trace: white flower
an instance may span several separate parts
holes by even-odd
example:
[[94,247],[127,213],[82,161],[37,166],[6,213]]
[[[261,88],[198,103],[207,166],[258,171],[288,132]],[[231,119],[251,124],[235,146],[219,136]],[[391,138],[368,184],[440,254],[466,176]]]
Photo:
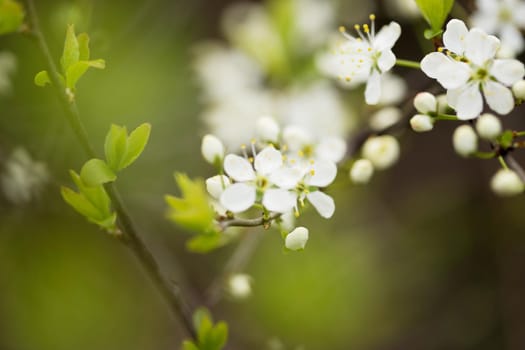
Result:
[[253,206],[257,198],[257,191],[263,192],[266,197],[266,189],[270,184],[268,178],[270,174],[281,167],[283,163],[282,154],[271,146],[268,146],[256,155],[253,164],[248,160],[242,157],[233,154],[229,154],[225,157],[224,164],[224,170],[236,182],[225,189],[220,196],[220,203],[227,209],[235,213],[242,212]]
[[371,27],[365,24],[362,31],[359,25],[354,26],[360,38],[356,38],[346,33],[344,26],[339,29],[348,40],[339,46],[335,54],[340,63],[339,72],[341,80],[351,83],[354,79],[359,82],[367,81],[365,92],[365,97],[366,103],[373,105],[379,102],[381,95],[381,76],[395,65],[396,59],[395,54],[391,50],[401,33],[401,28],[398,23],[393,22],[383,27],[376,35],[375,30],[375,15],[370,15]]
[[303,250],[308,240],[309,236],[309,232],[307,228],[303,227],[297,227],[285,237],[285,247],[290,250],[296,251]]
[[455,149],[458,154],[465,157],[477,151],[478,139],[476,134],[473,128],[469,125],[461,125],[454,131],[453,138],[453,144]]
[[474,28],[469,31],[462,21],[453,18],[447,25],[443,38],[445,46],[445,52],[434,52],[425,56],[421,62],[421,68],[429,77],[437,79],[442,86],[447,89],[447,100],[449,105],[456,110],[458,118],[464,120],[476,118],[482,112],[483,104],[482,91],[486,101],[490,108],[500,114],[508,114],[514,107],[514,100],[509,86],[522,79],[525,74],[524,64],[514,59],[494,59],[501,42],[496,37],[486,34],[482,29]]
[[471,20],[473,26],[478,27],[491,34],[497,35],[501,37],[502,45],[502,50],[509,53],[509,55],[514,56],[522,51],[525,47],[525,43],[522,35],[519,29],[525,29],[525,2],[518,0],[476,0],[477,11],[472,14]]
[[220,162],[224,156],[224,147],[221,141],[214,135],[208,134],[203,137],[201,145],[201,152],[206,161],[211,164],[215,164],[216,162]]
[[499,195],[507,197],[519,194],[524,191],[524,185],[520,178],[514,171],[507,169],[500,169],[493,177],[491,181],[491,187],[494,192]]
[[414,101],[414,106],[417,111],[422,114],[435,113],[437,109],[437,101],[435,97],[435,96],[430,93],[426,92],[420,92],[415,96]]
[[525,100],[525,80],[519,80],[518,82],[514,83],[514,85],[512,87],[512,91],[515,97],[519,99]]
[[362,184],[368,183],[373,174],[374,170],[372,163],[367,159],[358,159],[352,166],[350,172],[350,176],[351,180],[355,183]]
[[500,119],[492,114],[486,113],[480,116],[477,120],[476,125],[476,129],[480,137],[490,140],[494,139],[500,135],[502,131],[502,127]]
[[224,175],[217,175],[206,179],[206,187],[208,192],[213,198],[218,199],[219,199],[223,192],[225,188],[227,188],[231,183],[228,177]]
[[381,91],[380,98],[378,102],[379,105],[395,105],[403,101],[406,95],[408,89],[405,80],[397,75],[394,74],[389,71],[381,75]]
[[426,132],[432,130],[433,128],[434,121],[433,120],[430,116],[423,114],[417,114],[410,119],[410,124],[412,128],[415,132]]
[[363,145],[362,152],[363,157],[371,161],[374,167],[378,169],[385,169],[396,163],[399,158],[400,152],[399,142],[391,135],[383,135],[381,136],[374,136],[369,138]]
[[252,291],[252,279],[250,275],[240,273],[236,273],[231,276],[228,280],[227,285],[227,290],[231,296],[237,299],[246,299],[251,295]]
[[372,130],[379,131],[383,130],[392,126],[401,120],[402,116],[402,112],[399,108],[393,107],[387,107],[383,108],[376,112],[370,117],[369,124]]
[[279,138],[280,128],[277,122],[273,118],[269,116],[265,116],[258,119],[256,123],[256,133],[258,138],[264,141],[277,142]]

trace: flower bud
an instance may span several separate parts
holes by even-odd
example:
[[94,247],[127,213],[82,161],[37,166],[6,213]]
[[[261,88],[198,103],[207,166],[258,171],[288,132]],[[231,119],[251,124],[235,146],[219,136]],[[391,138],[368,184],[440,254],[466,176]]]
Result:
[[297,227],[285,237],[285,247],[290,250],[296,251],[303,250],[308,240],[309,232],[307,228],[303,227]]
[[518,175],[514,171],[507,169],[500,169],[493,177],[491,181],[491,188],[497,195],[507,197],[519,194],[524,191],[524,185]]
[[221,141],[214,135],[208,134],[203,137],[201,147],[201,152],[206,161],[214,165],[217,160],[221,160],[224,156],[224,147]]
[[363,157],[371,161],[374,167],[378,169],[385,169],[393,165],[398,160],[400,153],[400,149],[398,141],[393,136],[387,135],[371,137],[364,143],[362,151]]
[[437,96],[436,95],[437,107],[437,112],[443,114],[447,113],[449,106],[447,99],[447,95],[445,94],[441,94]]
[[395,107],[387,107],[378,111],[371,116],[369,123],[370,127],[375,131],[379,131],[387,128],[398,122],[402,117],[402,113],[400,109]]
[[353,182],[359,184],[363,184],[368,183],[370,179],[373,174],[374,170],[372,163],[367,159],[358,159],[352,166],[350,173],[350,177]]
[[229,186],[231,184],[229,179],[227,176],[223,175],[218,175],[211,177],[206,180],[206,187],[209,194],[214,198],[219,199],[221,195],[225,188]]
[[517,82],[512,86],[512,91],[514,95],[517,99],[520,99],[525,100],[525,80],[521,80]]
[[233,275],[228,279],[227,286],[227,290],[231,296],[237,299],[245,299],[251,295],[252,291],[252,285],[251,287],[252,281],[251,276],[244,274],[238,273]]
[[256,125],[256,129],[257,137],[264,141],[277,142],[279,137],[280,130],[279,126],[275,120],[272,117],[266,116],[258,119]]
[[476,123],[476,129],[480,137],[490,140],[494,139],[500,135],[502,131],[502,126],[499,118],[494,115],[489,113],[485,113],[479,117]]
[[421,92],[416,95],[414,99],[414,106],[416,110],[422,114],[426,114],[430,112],[436,112],[437,106],[437,102],[435,97],[431,93],[425,92]]
[[454,131],[453,138],[453,145],[456,152],[460,155],[465,157],[477,151],[477,145],[478,141],[477,136],[473,128],[469,125],[461,125]]
[[412,128],[415,132],[426,132],[432,130],[433,128],[434,121],[433,120],[430,116],[422,114],[417,114],[410,119],[410,124]]

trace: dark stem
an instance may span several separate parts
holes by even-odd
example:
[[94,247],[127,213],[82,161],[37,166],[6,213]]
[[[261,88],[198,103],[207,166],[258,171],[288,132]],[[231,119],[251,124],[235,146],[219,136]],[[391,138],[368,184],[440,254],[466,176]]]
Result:
[[271,223],[273,220],[277,219],[283,215],[280,213],[275,213],[268,217],[262,216],[258,218],[250,219],[242,219],[236,218],[230,219],[226,219],[219,221],[219,225],[222,231],[230,227],[249,227],[264,226]]
[[[142,266],[149,277],[166,300],[175,316],[180,319],[186,331],[192,338],[196,339],[196,332],[192,320],[192,312],[182,295],[180,288],[163,275],[157,262],[152,254],[141,239],[134,225],[121,200],[116,188],[113,184],[106,184],[105,188],[110,198],[118,218],[118,223],[121,234],[115,236],[131,250]],[[26,0],[28,17],[31,28],[31,33],[35,39],[47,63],[49,76],[55,91],[64,109],[66,118],[87,156],[91,158],[97,158],[97,154],[90,142],[86,131],[81,121],[79,113],[75,103],[71,102],[59,77],[58,71],[50,52],[44,36],[40,28],[37,14],[33,0]]]

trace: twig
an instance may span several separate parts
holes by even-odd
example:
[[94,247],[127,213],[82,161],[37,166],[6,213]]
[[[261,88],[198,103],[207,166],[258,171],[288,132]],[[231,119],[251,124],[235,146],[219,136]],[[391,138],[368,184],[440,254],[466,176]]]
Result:
[[[191,337],[196,338],[196,332],[193,325],[191,310],[185,301],[179,287],[163,275],[157,262],[138,234],[136,229],[120,198],[117,190],[113,184],[106,184],[105,188],[110,198],[118,217],[118,224],[122,234],[115,236],[128,247],[139,261],[147,274],[168,303],[174,315],[180,319],[186,331]],[[75,103],[70,101],[59,78],[58,71],[50,52],[44,36],[40,28],[37,14],[33,0],[26,0],[28,17],[32,33],[46,61],[51,82],[65,112],[65,116],[87,156],[96,159],[96,153],[90,142],[86,131],[81,121],[79,113]]]
[[250,227],[263,226],[268,224],[282,216],[282,213],[275,213],[268,217],[262,216],[258,218],[252,219],[242,219],[236,218],[230,219],[226,219],[219,222],[220,227],[223,231],[229,227]]
[[525,183],[525,171],[512,155],[507,155],[504,157],[508,164],[508,165],[511,169],[515,171],[522,181],[523,182]]

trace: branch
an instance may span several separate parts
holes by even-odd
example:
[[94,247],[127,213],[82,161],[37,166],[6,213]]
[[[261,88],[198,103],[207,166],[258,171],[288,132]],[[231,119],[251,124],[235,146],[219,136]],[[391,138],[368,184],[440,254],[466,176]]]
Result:
[[268,217],[262,216],[258,218],[252,219],[240,219],[238,218],[226,219],[219,221],[219,225],[221,230],[223,231],[229,227],[248,227],[265,226],[269,224],[274,220],[282,216],[282,213],[275,213]]
[[[185,301],[179,287],[175,285],[163,275],[157,262],[152,254],[141,239],[134,225],[121,200],[116,188],[113,184],[106,184],[105,188],[110,198],[118,217],[118,224],[122,234],[115,236],[131,250],[142,266],[149,277],[168,303],[173,314],[180,319],[187,333],[196,340],[196,331],[193,326],[191,309]],[[59,78],[59,74],[44,36],[40,28],[37,14],[33,0],[26,0],[28,17],[32,33],[46,61],[51,82],[65,112],[65,116],[87,156],[91,158],[97,158],[96,153],[90,142],[86,131],[81,121],[79,113],[75,103],[70,101],[65,92],[65,88]]]

